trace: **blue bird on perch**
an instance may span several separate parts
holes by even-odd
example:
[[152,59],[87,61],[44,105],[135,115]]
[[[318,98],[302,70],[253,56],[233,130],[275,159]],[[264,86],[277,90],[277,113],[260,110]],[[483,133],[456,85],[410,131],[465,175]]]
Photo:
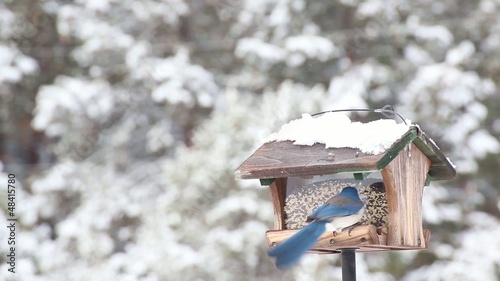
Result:
[[291,267],[297,263],[300,259],[316,242],[321,235],[326,231],[341,232],[344,228],[357,224],[362,217],[364,210],[364,204],[359,197],[357,190],[353,187],[345,187],[341,192],[330,199],[324,204],[313,211],[307,219],[310,223],[285,241],[274,248],[268,251],[268,256],[276,258],[275,265],[280,269],[285,269]]

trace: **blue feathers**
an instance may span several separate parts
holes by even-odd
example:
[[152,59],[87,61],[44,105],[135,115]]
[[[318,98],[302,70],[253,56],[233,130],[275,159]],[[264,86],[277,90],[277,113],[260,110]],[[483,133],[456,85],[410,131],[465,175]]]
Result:
[[326,221],[314,221],[302,229],[294,235],[276,247],[268,251],[268,255],[272,257],[276,257],[276,266],[280,269],[285,269],[290,267],[297,263],[305,252],[313,246],[317,240],[326,230]]
[[360,211],[361,208],[363,208],[364,204],[359,197],[356,189],[352,187],[345,187],[341,192],[341,193],[335,196],[330,199],[324,204],[318,208],[308,217],[307,221],[320,220],[330,220],[336,217],[347,216],[355,214]]
[[338,194],[330,199],[324,204],[312,212],[307,221],[311,223],[299,231],[291,237],[274,248],[268,251],[268,255],[276,258],[276,266],[280,269],[285,269],[295,265],[308,250],[313,247],[320,236],[325,232],[327,223],[332,223],[335,229],[341,230],[346,227],[350,226],[355,223],[361,218],[364,205],[360,199],[357,190],[352,187],[346,187]]

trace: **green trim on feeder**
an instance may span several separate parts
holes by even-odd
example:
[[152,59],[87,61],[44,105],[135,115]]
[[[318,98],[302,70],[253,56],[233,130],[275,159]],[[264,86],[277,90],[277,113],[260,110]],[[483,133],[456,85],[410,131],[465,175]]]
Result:
[[431,161],[431,166],[429,172],[432,181],[439,180],[448,180],[453,179],[456,174],[455,168],[449,159],[445,156],[443,154],[433,140],[427,137],[423,132],[419,131],[418,137],[415,139],[414,143]]
[[428,141],[422,136],[421,136],[414,140],[415,145],[426,155],[430,158],[433,157],[437,157],[436,155],[436,151],[434,151],[439,149],[433,144],[429,141]]
[[353,175],[356,181],[357,180],[364,180],[372,173],[370,172],[356,172],[358,173],[353,173]]
[[267,179],[260,179],[260,182],[261,186],[268,186],[272,184],[275,180],[275,178],[271,178]]
[[393,145],[377,163],[377,169],[381,170],[383,169],[402,151],[418,137],[418,133],[416,128],[413,128],[407,132],[404,136]]
[[429,186],[431,181],[432,181],[432,178],[428,173],[425,180],[425,186]]

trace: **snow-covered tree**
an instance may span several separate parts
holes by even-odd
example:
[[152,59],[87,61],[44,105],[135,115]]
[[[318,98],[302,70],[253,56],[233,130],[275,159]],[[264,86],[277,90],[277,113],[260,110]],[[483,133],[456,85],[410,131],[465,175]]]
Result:
[[[303,113],[346,108],[378,108],[391,103],[399,113],[421,126],[456,164],[459,175],[455,181],[433,183],[424,190],[424,220],[433,233],[429,250],[414,252],[358,254],[358,278],[376,280],[491,280],[500,278],[500,260],[494,238],[500,230],[499,174],[500,100],[498,93],[500,75],[498,1],[459,2],[352,0],[330,1],[277,0],[273,1],[227,0],[198,1],[182,0],[65,1],[47,0],[23,0],[0,3],[0,168],[3,183],[7,173],[16,173],[22,182],[18,189],[18,280],[331,280],[340,279],[339,257],[308,255],[296,269],[279,273],[266,255],[265,231],[272,226],[272,207],[268,192],[255,181],[234,181],[233,171],[272,132]],[[353,112],[352,119],[373,120],[380,116]],[[2,256],[0,276],[11,279]],[[6,206],[2,202],[0,215],[5,217]],[[1,243],[2,253],[8,245]],[[7,188],[0,184],[3,195]]]

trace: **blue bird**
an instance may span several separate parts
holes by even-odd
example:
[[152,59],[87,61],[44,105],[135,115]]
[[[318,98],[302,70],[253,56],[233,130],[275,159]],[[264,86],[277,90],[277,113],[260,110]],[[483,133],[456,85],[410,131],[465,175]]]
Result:
[[340,232],[345,228],[354,225],[362,218],[364,210],[364,204],[360,199],[356,188],[352,187],[345,187],[341,192],[330,199],[326,203],[314,210],[307,219],[307,222],[311,222],[291,237],[274,248],[268,251],[268,256],[276,258],[275,265],[280,269],[285,269],[291,267],[297,263],[303,255],[315,244],[318,239],[326,230],[331,231]]

